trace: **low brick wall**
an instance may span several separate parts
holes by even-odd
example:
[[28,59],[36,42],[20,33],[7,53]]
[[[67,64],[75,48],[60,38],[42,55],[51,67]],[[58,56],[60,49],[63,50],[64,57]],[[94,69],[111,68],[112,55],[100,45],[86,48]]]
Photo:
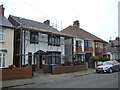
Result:
[[52,70],[52,74],[65,73],[69,72],[73,72],[82,70],[86,70],[87,68],[87,66],[85,65],[76,65],[72,66],[60,66],[54,67],[53,65]]
[[0,74],[0,79],[4,80],[7,79],[12,79],[21,78],[25,78],[32,77],[32,66],[29,66],[25,67],[18,67],[20,68],[16,67],[8,68],[4,68],[0,69],[0,70],[2,74]]

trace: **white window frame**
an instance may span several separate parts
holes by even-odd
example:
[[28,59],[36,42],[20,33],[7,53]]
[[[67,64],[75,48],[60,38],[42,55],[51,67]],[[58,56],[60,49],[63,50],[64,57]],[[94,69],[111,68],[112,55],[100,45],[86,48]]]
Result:
[[[0,30],[2,30],[0,31],[0,36],[2,36],[2,38],[0,39],[0,42],[4,42],[5,41],[5,29],[2,28],[0,28]],[[2,31],[2,32],[1,31]]]
[[4,68],[5,66],[6,58],[6,54],[4,53],[0,53],[0,68]]

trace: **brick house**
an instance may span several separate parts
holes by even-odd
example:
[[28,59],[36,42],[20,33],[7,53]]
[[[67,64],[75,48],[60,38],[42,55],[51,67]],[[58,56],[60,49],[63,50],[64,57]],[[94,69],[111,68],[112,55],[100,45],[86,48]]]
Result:
[[4,15],[4,9],[5,9],[2,4],[0,7],[0,68],[10,67],[8,66],[13,65],[13,44],[14,40],[13,42],[14,38],[14,27],[9,21],[9,19],[8,21]]
[[108,44],[107,43],[108,54],[111,60],[120,60],[120,38],[118,37],[117,36],[115,40],[110,40]]
[[61,31],[61,32],[66,34],[73,35],[75,37],[72,41],[73,45],[73,56],[74,54],[73,60],[76,61],[88,61],[91,56],[106,56],[107,52],[107,48],[106,46],[107,42],[96,36],[92,34],[81,28],[80,29],[80,24],[78,20],[77,20],[73,22],[73,26],[71,26],[71,25]]
[[41,69],[42,69],[44,65],[49,64],[62,64],[64,63],[63,56],[65,56],[65,43],[64,45],[66,39],[72,38],[68,35],[60,33],[57,29],[56,29],[51,26],[50,25],[50,20],[47,20],[43,22],[43,23],[18,17],[10,15],[8,19],[16,28],[15,28],[14,45],[14,65],[18,67],[20,67],[26,65],[31,64],[36,67],[34,68]]

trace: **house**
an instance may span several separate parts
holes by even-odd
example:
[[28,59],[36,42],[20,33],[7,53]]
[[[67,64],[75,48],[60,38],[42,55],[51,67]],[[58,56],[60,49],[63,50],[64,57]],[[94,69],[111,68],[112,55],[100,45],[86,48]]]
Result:
[[37,69],[42,69],[44,65],[49,64],[62,64],[64,63],[64,59],[63,58],[65,55],[65,41],[69,41],[69,37],[71,39],[70,35],[63,34],[61,33],[56,29],[51,26],[50,25],[50,20],[47,20],[43,22],[43,23],[31,20],[30,20],[23,18],[10,15],[9,18],[8,18],[11,23],[16,27],[14,33],[15,33],[14,38],[14,65],[18,67],[24,66],[30,64],[31,64]]
[[61,32],[66,34],[73,35],[75,37],[72,42],[73,44],[73,60],[76,61],[88,61],[91,56],[97,56],[101,57],[102,56],[106,56],[107,52],[107,48],[106,46],[107,42],[96,36],[92,34],[81,28],[80,29],[80,24],[78,20],[76,20],[75,22],[74,20],[72,27],[71,25],[61,31]]
[[110,40],[108,44],[107,43],[108,54],[111,60],[120,60],[120,38],[118,37],[117,36],[115,40]]
[[13,65],[13,48],[14,44],[13,46],[14,38],[14,27],[9,21],[9,19],[8,21],[4,15],[4,9],[5,9],[2,4],[0,7],[0,68],[10,67],[8,66]]

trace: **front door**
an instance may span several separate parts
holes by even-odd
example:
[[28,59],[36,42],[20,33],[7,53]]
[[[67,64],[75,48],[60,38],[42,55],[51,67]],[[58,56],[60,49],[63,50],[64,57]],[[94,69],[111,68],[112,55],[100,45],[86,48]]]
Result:
[[93,68],[93,65],[90,61],[89,63],[90,58],[92,55],[92,53],[86,53],[85,56],[85,61],[88,62],[88,68]]
[[45,56],[45,52],[40,50],[36,52],[35,55],[35,63],[36,61],[35,65],[37,70],[38,70],[42,69],[43,65],[44,58]]
[[39,67],[41,70],[42,66],[42,60],[43,56],[41,55],[40,54],[39,63]]
[[92,55],[92,53],[87,53],[86,52],[85,57],[86,62],[88,62],[90,58]]

